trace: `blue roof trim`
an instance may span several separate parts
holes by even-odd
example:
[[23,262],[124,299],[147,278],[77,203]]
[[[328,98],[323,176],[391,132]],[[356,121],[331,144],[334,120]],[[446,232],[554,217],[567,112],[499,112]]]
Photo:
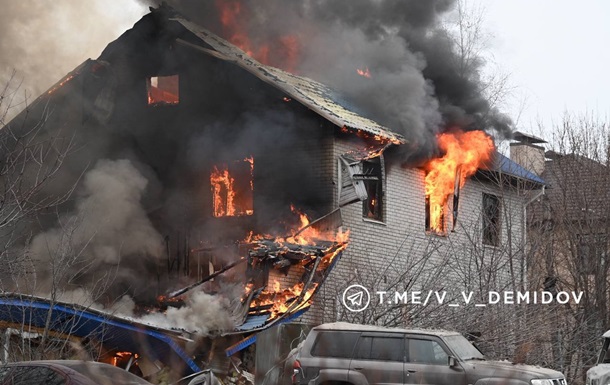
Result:
[[505,174],[526,180],[535,183],[543,185],[547,183],[535,174],[527,170],[517,163],[513,161],[509,158],[497,152],[494,167],[495,171],[499,171]]
[[259,315],[255,316],[248,316],[243,324],[237,327],[236,329],[241,331],[245,331],[259,327],[263,325],[268,320],[270,316],[268,315]]
[[[182,359],[193,373],[201,370],[198,366],[174,340],[161,332],[149,329],[143,324],[133,325],[113,320],[111,315],[105,318],[84,310],[78,310],[58,304],[52,306],[48,303],[34,300],[30,301],[5,297],[0,299],[0,304],[11,308],[0,311],[0,319],[14,321],[12,315],[16,315],[24,323],[39,327],[44,327],[44,323],[36,323],[40,320],[44,321],[46,314],[40,314],[35,310],[52,311],[52,325],[58,331],[71,334],[80,337],[85,337],[100,332],[109,325],[117,329],[104,330],[103,340],[123,343],[127,347],[132,348],[132,337],[124,332],[132,332],[134,336],[141,335],[152,337],[152,341],[146,340],[146,348],[150,349],[150,353],[158,359],[166,356],[170,356],[172,352]],[[163,349],[164,345],[169,347],[172,351],[159,351],[156,349]],[[88,326],[88,321],[94,323]],[[137,342],[144,342],[138,338]],[[25,312],[29,309],[29,315]],[[136,349],[125,349],[132,351]]]
[[[228,357],[238,352],[255,343],[257,339],[257,334],[253,334],[228,348],[225,351],[226,356]],[[309,305],[308,307],[302,309],[281,320],[279,324],[283,323],[288,322],[299,317],[309,309]]]
[[255,343],[257,334],[253,334],[228,348],[225,351],[226,356],[229,357],[238,352]]

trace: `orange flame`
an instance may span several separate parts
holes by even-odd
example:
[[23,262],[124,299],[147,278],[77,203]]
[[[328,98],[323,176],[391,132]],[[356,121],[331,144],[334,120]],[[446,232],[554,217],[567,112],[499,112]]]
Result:
[[[316,273],[322,273],[332,264],[335,258],[348,246],[349,232],[321,231],[312,226],[305,228],[311,223],[306,214],[291,206],[291,211],[299,217],[299,228],[291,231],[292,236],[274,238],[268,235],[253,235],[251,231],[244,241],[248,243],[255,243],[260,240],[271,240],[281,246],[289,244],[312,245],[326,245],[322,251],[323,255],[317,257],[312,255],[311,259],[304,259],[300,262],[303,266],[311,262],[313,258],[321,258],[318,263]],[[270,314],[270,319],[274,319],[290,310],[292,312],[305,308],[311,304],[312,297],[318,285],[316,281],[305,287],[303,281],[288,288],[283,288],[280,281],[274,280],[267,285],[268,289],[262,291],[251,303],[251,307],[270,306],[267,310]],[[246,297],[253,290],[253,283],[245,286],[244,293]],[[301,293],[307,289],[300,299]]]
[[429,198],[430,214],[430,229],[436,232],[444,232],[443,214],[448,198],[454,191],[456,179],[456,174],[459,170],[459,187],[463,187],[465,181],[479,169],[489,164],[495,148],[492,138],[482,131],[473,131],[465,132],[457,131],[441,134],[437,136],[438,145],[443,154],[442,157],[430,160],[424,167],[426,172],[425,181],[425,195]]
[[276,318],[280,315],[285,313],[289,310],[296,311],[310,305],[310,301],[318,285],[317,283],[313,283],[303,296],[299,304],[292,308],[292,301],[296,300],[300,296],[304,289],[304,283],[300,282],[289,288],[281,290],[279,287],[279,282],[276,281],[274,290],[266,291],[267,290],[262,291],[257,299],[253,303],[254,306],[261,306],[272,305],[268,311],[270,312],[270,319]]
[[211,172],[210,180],[212,188],[213,198],[213,213],[215,217],[230,216],[234,216],[236,212],[234,202],[235,195],[234,186],[234,180],[229,173],[228,169],[226,167],[220,170],[215,165],[212,174]]
[[62,87],[74,78],[74,76],[73,75],[69,75],[61,81],[48,91],[48,94],[52,94],[53,93],[58,89]]
[[242,160],[249,164],[249,191],[238,198],[235,179],[231,174],[226,164],[221,166],[214,166],[210,176],[210,181],[212,193],[213,205],[213,215],[216,217],[231,216],[252,215],[254,212],[252,198],[253,189],[254,157],[248,157]]
[[114,366],[118,366],[119,364],[119,360],[134,356],[132,357],[136,360],[139,356],[136,352],[136,354],[129,352],[125,351],[123,352],[116,352],[114,356],[113,356],[111,360],[111,364]]
[[371,74],[369,69],[370,68],[366,67],[363,69],[358,69],[356,70],[358,74],[359,75],[367,78],[371,78]]

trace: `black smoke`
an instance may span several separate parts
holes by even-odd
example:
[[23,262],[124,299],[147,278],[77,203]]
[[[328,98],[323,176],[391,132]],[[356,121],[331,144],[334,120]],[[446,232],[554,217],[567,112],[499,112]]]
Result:
[[[410,143],[402,154],[409,159],[427,157],[436,151],[435,134],[450,129],[485,130],[503,137],[511,137],[512,119],[491,106],[484,92],[485,84],[480,75],[485,60],[475,55],[467,58],[462,56],[454,38],[443,25],[444,17],[456,7],[456,0],[312,0],[298,1],[270,0],[262,2],[251,0],[218,0],[214,1],[170,0],[168,4],[194,21],[231,41],[236,29],[222,24],[223,10],[230,10],[238,27],[250,40],[250,47],[256,56],[256,47],[269,46],[268,63],[322,82],[337,90],[349,107],[405,136]],[[296,37],[298,54],[297,61],[283,42],[282,37]],[[371,78],[360,77],[355,70],[369,68]]]

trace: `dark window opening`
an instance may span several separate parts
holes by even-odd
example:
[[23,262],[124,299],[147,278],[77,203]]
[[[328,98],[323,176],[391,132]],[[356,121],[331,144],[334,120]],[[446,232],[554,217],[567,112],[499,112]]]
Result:
[[253,215],[254,211],[253,204],[253,188],[254,158],[247,158],[240,161],[236,161],[226,164],[217,165],[212,168],[210,175],[210,181],[212,197],[212,204],[213,214],[215,217],[236,216]]
[[578,264],[581,274],[594,274],[599,270],[605,259],[608,247],[608,243],[606,235],[602,234],[580,234],[578,237],[578,243],[577,250]]
[[501,227],[500,223],[501,217],[501,199],[495,195],[483,193],[483,245],[499,246],[500,242]]
[[383,187],[383,169],[381,156],[372,160],[362,161],[363,171],[362,179],[366,188],[367,198],[363,203],[363,217],[379,221],[383,221],[383,210],[384,206]]
[[[425,196],[425,230],[428,232],[433,232],[439,235],[445,235],[445,205],[437,205],[434,207],[430,205],[430,196]],[[435,212],[432,211],[434,208]]]
[[147,79],[147,85],[148,105],[174,105],[179,103],[179,75],[173,75],[171,76],[163,76],[151,77]]

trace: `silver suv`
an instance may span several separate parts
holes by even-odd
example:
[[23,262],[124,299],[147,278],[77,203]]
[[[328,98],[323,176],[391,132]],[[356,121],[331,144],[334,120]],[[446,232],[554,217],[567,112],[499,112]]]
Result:
[[332,323],[318,326],[311,330],[306,339],[292,351],[287,362],[287,369],[292,368],[292,383],[300,385],[314,385],[425,384],[450,385],[567,385],[562,373],[549,369],[507,362],[487,361],[478,349],[459,333],[443,331],[396,329],[345,323]]

